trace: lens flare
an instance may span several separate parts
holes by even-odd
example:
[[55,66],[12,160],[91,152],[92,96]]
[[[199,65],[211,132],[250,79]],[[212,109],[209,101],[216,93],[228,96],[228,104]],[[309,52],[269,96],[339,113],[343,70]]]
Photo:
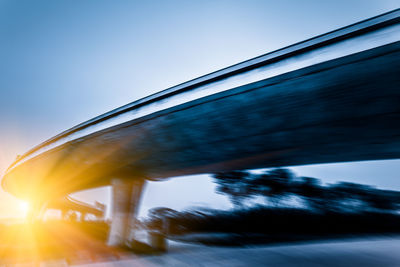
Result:
[[30,207],[29,203],[25,201],[21,201],[19,204],[19,208],[21,212],[25,215],[27,215],[28,211],[29,211]]

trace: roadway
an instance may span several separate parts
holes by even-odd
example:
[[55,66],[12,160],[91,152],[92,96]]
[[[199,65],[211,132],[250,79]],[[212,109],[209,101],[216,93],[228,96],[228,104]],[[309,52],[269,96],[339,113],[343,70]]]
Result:
[[137,266],[219,266],[274,266],[279,267],[283,266],[288,267],[318,267],[322,266],[327,267],[352,267],[356,266],[371,267],[381,267],[400,266],[400,236],[393,237],[381,237],[359,238],[344,240],[324,241],[305,243],[273,245],[231,248],[227,247],[208,247],[196,245],[191,245],[179,243],[172,243],[170,251],[166,254],[157,256],[135,256],[124,260],[78,265],[74,265],[78,267]]

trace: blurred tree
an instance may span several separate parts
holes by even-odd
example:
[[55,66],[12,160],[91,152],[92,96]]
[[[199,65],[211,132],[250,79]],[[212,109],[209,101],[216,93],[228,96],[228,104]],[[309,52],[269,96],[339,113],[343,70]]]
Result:
[[364,200],[369,207],[369,209],[374,211],[378,210],[389,211],[395,211],[399,209],[400,200],[400,196],[399,192],[381,190],[375,189],[375,190],[364,196]]
[[284,197],[291,193],[292,182],[295,175],[288,169],[279,168],[275,169],[269,170],[259,175],[254,175],[254,177],[251,181],[250,187],[253,194],[261,195],[269,200],[276,205]]
[[299,177],[297,181],[292,188],[292,193],[298,195],[306,201],[306,205],[310,208],[316,211],[325,211],[330,209],[330,205],[328,198],[329,198],[329,194],[321,184],[320,180],[316,178],[310,177]]
[[152,230],[156,230],[167,234],[169,231],[170,223],[169,221],[180,213],[178,211],[169,208],[163,207],[157,207],[150,209],[148,212],[148,217],[145,224],[146,224],[148,228]]
[[244,205],[243,201],[247,198],[251,197],[252,193],[250,184],[251,176],[248,172],[242,171],[232,171],[228,172],[220,172],[213,175],[214,181],[217,184],[216,191],[218,193],[227,195],[236,208],[242,208]]
[[281,168],[269,170],[261,174],[253,174],[242,171],[221,172],[213,175],[214,181],[217,185],[216,189],[217,193],[228,195],[232,203],[238,208],[242,208],[244,205],[244,200],[256,196],[262,196],[268,199],[273,203],[277,204],[282,197],[286,196],[290,191],[291,183],[293,179],[294,175],[290,170]]
[[244,200],[254,197],[260,196],[276,206],[282,205],[282,200],[289,196],[296,196],[301,198],[309,209],[320,212],[360,213],[366,211],[377,211],[392,212],[398,210],[400,206],[400,193],[395,191],[381,190],[375,188],[371,186],[361,184],[345,182],[340,182],[324,187],[319,179],[310,177],[296,177],[294,173],[288,169],[282,168],[270,169],[260,174],[253,174],[243,171],[220,172],[213,175],[214,181],[217,185],[216,192],[227,195],[236,208],[244,208]]

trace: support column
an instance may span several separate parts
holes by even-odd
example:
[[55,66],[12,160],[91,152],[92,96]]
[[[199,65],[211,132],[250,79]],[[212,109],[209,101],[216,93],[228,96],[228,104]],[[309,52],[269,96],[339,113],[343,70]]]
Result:
[[135,239],[135,235],[137,231],[137,217],[139,210],[141,198],[145,183],[145,179],[137,179],[132,181],[132,188],[130,206],[130,213],[128,229],[128,233],[126,236],[129,242]]
[[124,246],[129,241],[131,229],[134,226],[144,184],[145,180],[141,179],[130,180],[117,178],[112,180],[112,216],[108,240],[107,244],[110,246]]

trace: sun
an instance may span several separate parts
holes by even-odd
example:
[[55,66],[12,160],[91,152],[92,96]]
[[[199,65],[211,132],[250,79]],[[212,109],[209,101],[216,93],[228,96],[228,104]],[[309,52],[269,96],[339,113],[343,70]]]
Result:
[[28,213],[29,209],[29,203],[25,201],[21,201],[19,204],[19,208],[22,213],[23,211],[24,216],[25,215]]

